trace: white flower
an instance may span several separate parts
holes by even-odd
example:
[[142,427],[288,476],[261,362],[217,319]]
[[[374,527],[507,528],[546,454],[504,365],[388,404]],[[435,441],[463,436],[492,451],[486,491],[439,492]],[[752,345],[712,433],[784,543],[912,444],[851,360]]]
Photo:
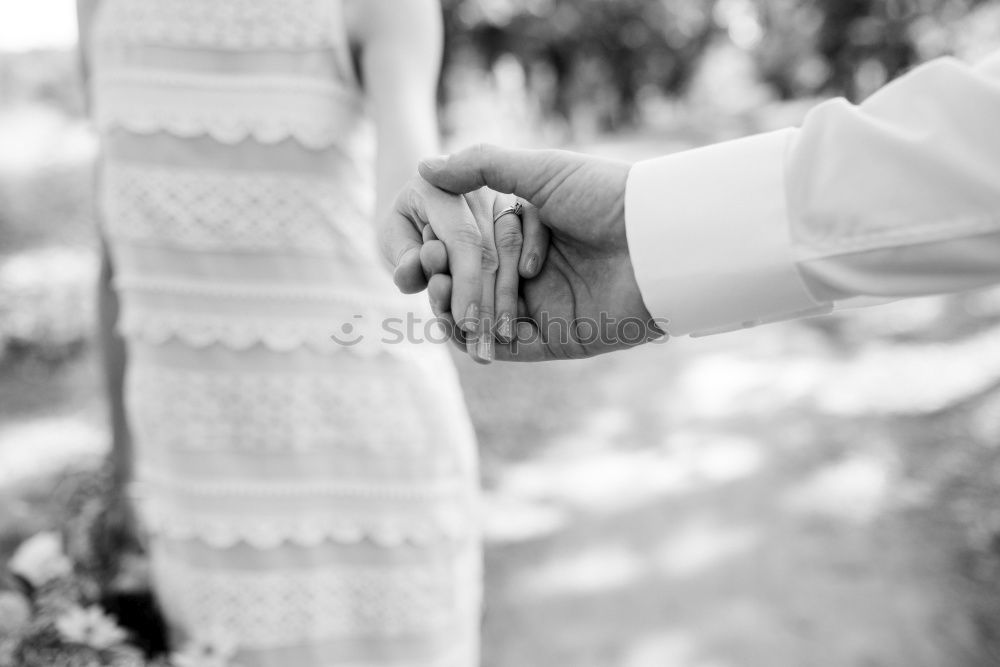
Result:
[[42,532],[22,543],[9,562],[9,570],[25,579],[35,587],[43,586],[53,580],[70,574],[72,570],[72,564],[63,551],[62,540],[59,535],[53,532]]
[[85,609],[81,607],[74,607],[65,612],[56,620],[55,625],[64,641],[86,645],[97,650],[105,650],[125,641],[127,636],[125,631],[119,627],[114,619],[106,614],[97,605]]
[[28,600],[22,595],[9,591],[2,591],[0,595],[0,637],[11,637],[25,627],[30,620],[32,612]]
[[230,662],[237,652],[237,643],[230,635],[219,629],[214,629],[202,635],[195,636],[180,652],[174,653],[171,657],[171,662],[174,667],[231,667]]

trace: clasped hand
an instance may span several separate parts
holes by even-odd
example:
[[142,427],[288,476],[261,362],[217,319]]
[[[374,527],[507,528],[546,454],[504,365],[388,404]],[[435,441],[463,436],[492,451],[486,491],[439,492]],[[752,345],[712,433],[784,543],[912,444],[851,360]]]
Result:
[[[450,325],[453,340],[482,364],[496,360],[529,361],[581,358],[630,347],[661,337],[664,329],[653,321],[641,298],[628,252],[624,216],[624,200],[629,164],[560,151],[516,151],[481,145],[455,155],[422,161],[419,178],[413,180],[398,197],[393,211],[380,227],[380,242],[384,255],[394,268],[394,280],[402,292],[413,293],[427,289],[434,314]],[[518,199],[523,203],[523,215],[495,217]]]

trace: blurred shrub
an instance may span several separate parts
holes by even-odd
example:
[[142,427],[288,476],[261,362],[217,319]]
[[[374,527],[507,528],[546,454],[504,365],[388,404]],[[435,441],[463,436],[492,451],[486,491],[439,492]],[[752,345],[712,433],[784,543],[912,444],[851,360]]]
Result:
[[96,292],[97,258],[91,250],[53,247],[18,254],[0,262],[0,361],[9,351],[21,351],[37,357],[56,360],[72,356],[90,337],[96,316]]
[[71,51],[37,51],[25,53],[0,53],[0,107],[23,103],[41,103],[55,108],[70,116],[80,117],[84,112],[84,98],[76,53]]
[[93,204],[91,162],[71,162],[35,164],[21,172],[12,173],[0,170],[0,256],[30,248],[52,244],[79,246],[93,245],[95,230],[92,219]]
[[755,0],[750,3],[760,24],[762,39],[752,48],[762,76],[785,99],[804,95],[835,94],[859,100],[921,61],[953,52],[960,32],[965,28],[961,21],[977,6],[997,3],[986,0]]
[[683,0],[444,0],[448,43],[445,71],[474,62],[488,71],[505,53],[515,56],[527,72],[529,92],[543,103],[545,112],[569,118],[575,105],[600,105],[604,129],[614,129],[637,121],[638,95],[648,86],[669,94],[682,94],[716,28],[712,17],[716,0],[695,3]]
[[[84,107],[75,54],[68,51],[41,51],[29,53],[0,53],[0,264],[9,255],[28,249],[50,245],[92,246],[94,241],[93,216],[92,167],[96,152],[96,140],[83,117]],[[0,342],[7,323],[0,321]]]
[[843,95],[858,100],[923,59],[953,52],[963,32],[969,32],[975,22],[962,20],[976,7],[1000,5],[996,0],[705,0],[697,3],[686,0],[444,0],[447,36],[446,74],[463,67],[476,67],[487,72],[505,55],[513,55],[525,69],[530,96],[543,102],[543,112],[568,119],[579,105],[597,107],[604,129],[612,130],[637,122],[640,97],[646,91],[682,96],[709,47],[719,39],[729,39],[751,57],[759,77],[782,99],[820,95]]

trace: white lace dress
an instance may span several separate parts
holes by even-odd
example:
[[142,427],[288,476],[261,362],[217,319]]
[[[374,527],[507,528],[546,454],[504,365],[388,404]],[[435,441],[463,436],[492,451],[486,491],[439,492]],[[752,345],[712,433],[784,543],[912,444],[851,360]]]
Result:
[[[128,342],[127,407],[136,448],[138,504],[150,537],[155,586],[177,643],[201,636],[227,636],[238,644],[242,667],[427,666],[469,667],[478,664],[480,561],[474,438],[447,351],[441,345],[385,344],[370,325],[420,309],[420,301],[398,296],[377,256],[371,220],[373,136],[362,93],[353,78],[339,0],[103,0],[94,23],[93,109],[105,146],[101,176],[103,227],[113,258],[122,308],[120,327]],[[347,323],[368,334],[354,346],[340,345],[330,338]]]

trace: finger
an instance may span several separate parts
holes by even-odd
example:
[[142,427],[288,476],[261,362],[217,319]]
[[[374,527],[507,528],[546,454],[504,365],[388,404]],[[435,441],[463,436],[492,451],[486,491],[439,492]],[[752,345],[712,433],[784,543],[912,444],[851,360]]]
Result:
[[516,195],[541,207],[546,203],[548,185],[562,176],[569,175],[579,167],[581,156],[567,151],[509,149],[487,144],[480,144],[450,156],[443,156],[422,161],[418,168],[420,175],[430,183],[446,191],[461,194],[471,192],[485,186],[497,191]]
[[541,269],[545,262],[549,243],[549,229],[542,224],[538,209],[529,203],[524,203],[522,212],[521,223],[523,241],[520,256],[519,270],[520,276],[527,279],[535,277]]
[[393,274],[393,279],[394,283],[401,292],[405,294],[413,294],[421,292],[425,289],[426,285],[419,259],[419,251],[415,248],[412,252],[408,252],[400,262]]
[[496,272],[483,273],[483,292],[481,302],[481,324],[478,334],[471,334],[466,337],[467,344],[466,350],[472,359],[481,364],[488,364],[493,361],[495,348],[494,329],[495,320],[494,313],[493,297],[496,281]]
[[452,279],[449,275],[440,273],[432,276],[429,280],[427,291],[432,311],[437,318],[451,318],[450,306],[452,295]]
[[428,293],[431,307],[443,335],[448,338],[434,341],[435,342],[443,342],[447,340],[464,351],[466,347],[465,335],[456,325],[450,309],[452,286],[452,277],[446,274],[436,274],[430,278],[428,286]]
[[449,311],[451,299],[452,277],[446,274],[437,274],[430,279],[428,289],[432,310],[439,321],[439,325],[443,328],[443,334],[448,337],[448,342],[464,353],[466,349],[466,334],[456,324],[454,319]]
[[425,225],[422,231],[422,239],[425,244],[434,240],[438,240],[436,235],[431,225]]
[[[424,275],[428,280],[434,275],[447,273],[448,269],[448,262],[447,249],[443,242],[436,240],[426,241],[420,249],[420,261]],[[429,224],[425,229],[430,229]]]
[[465,197],[479,227],[482,240],[481,255],[481,270],[482,292],[480,300],[480,315],[481,319],[477,338],[468,337],[467,352],[477,362],[487,364],[492,362],[494,349],[495,301],[496,274],[499,262],[493,234],[493,219],[506,205],[493,193],[485,191]]
[[[464,197],[458,197],[444,192],[419,179],[415,179],[397,201],[397,207],[406,217],[415,221],[414,227],[423,230],[423,225],[430,225],[435,235],[445,245],[449,271],[453,278],[451,305],[451,313],[458,323],[470,331],[478,331],[480,303],[482,292],[482,237],[478,222]],[[417,256],[416,264],[420,282],[424,282],[424,272],[419,260],[419,253],[409,251]],[[412,269],[408,266],[407,280],[413,280]]]
[[422,243],[422,238],[415,219],[398,208],[389,214],[379,229],[379,243],[383,256],[389,263],[393,271],[393,281],[403,293],[410,294],[422,291],[426,286],[426,281],[420,261],[420,250]]
[[513,327],[517,314],[518,288],[519,284],[518,265],[521,255],[522,241],[521,218],[512,212],[501,217],[494,225],[494,237],[498,258],[498,267],[494,302],[496,314],[496,335],[502,343],[510,342],[514,335]]

